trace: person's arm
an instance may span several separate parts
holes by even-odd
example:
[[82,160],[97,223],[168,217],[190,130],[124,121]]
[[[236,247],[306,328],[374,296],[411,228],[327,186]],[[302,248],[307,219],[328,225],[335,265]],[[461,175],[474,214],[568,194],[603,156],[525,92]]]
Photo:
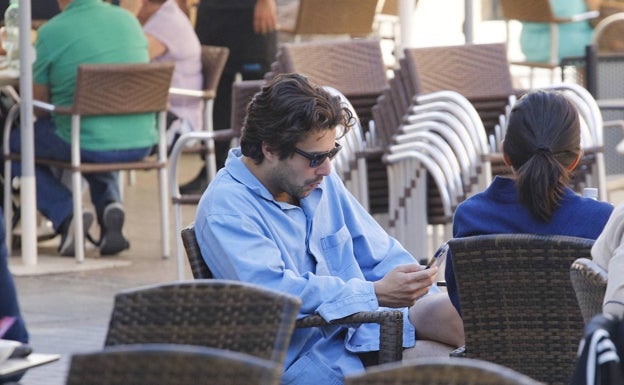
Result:
[[159,40],[149,33],[145,33],[148,43],[149,58],[152,60],[157,57],[163,55],[167,51],[167,47]]
[[624,205],[619,205],[613,212],[601,234],[593,245],[591,252],[593,260],[599,265],[607,270],[608,276],[607,287],[603,304],[603,311],[620,319],[624,319]]
[[[48,103],[50,100],[49,89],[48,85],[33,83],[33,99]],[[37,108],[36,107],[34,113],[37,118],[41,118],[49,116],[51,112]]]
[[273,31],[276,29],[277,21],[277,9],[275,0],[256,0],[254,11],[254,31],[258,34],[265,34]]

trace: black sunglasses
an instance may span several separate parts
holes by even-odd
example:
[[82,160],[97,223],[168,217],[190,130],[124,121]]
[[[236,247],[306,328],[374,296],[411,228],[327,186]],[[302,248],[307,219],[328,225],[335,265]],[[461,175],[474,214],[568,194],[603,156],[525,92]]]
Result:
[[328,158],[332,160],[341,149],[342,147],[337,141],[334,148],[330,151],[326,152],[322,152],[312,153],[306,152],[295,147],[294,152],[310,160],[309,167],[316,168],[322,165],[324,161]]

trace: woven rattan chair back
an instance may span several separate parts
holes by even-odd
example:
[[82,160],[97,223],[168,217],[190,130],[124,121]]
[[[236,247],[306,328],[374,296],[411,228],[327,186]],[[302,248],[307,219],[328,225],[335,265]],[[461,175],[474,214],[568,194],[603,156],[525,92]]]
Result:
[[579,341],[582,336],[584,323],[570,279],[569,267],[577,258],[589,258],[593,240],[566,236],[543,236],[527,234],[496,234],[452,239],[448,242],[455,273],[464,324],[467,356],[497,363],[511,368],[543,382],[554,384],[568,384],[573,369]]
[[181,235],[183,243],[191,269],[194,279],[209,279],[213,278],[213,275],[202,256],[195,234],[193,222],[181,231]]
[[217,87],[229,55],[229,49],[226,47],[202,45],[201,50],[201,56],[203,80],[203,88],[205,93],[209,94],[209,97],[214,98],[216,95]]
[[500,6],[504,19],[511,20],[517,20],[525,22],[546,23],[556,22],[556,18],[552,10],[549,0],[528,0],[524,1],[504,0],[500,0]]
[[[385,311],[367,311],[354,314],[341,319],[332,321],[331,324],[336,325],[345,325],[367,323],[376,323],[380,325],[379,354],[379,363],[387,363],[401,360],[402,356],[402,345],[403,313],[398,310],[387,310]],[[213,275],[203,258],[196,237],[193,223],[184,228],[181,234],[194,277],[197,279],[206,278],[212,278]],[[323,327],[330,324],[318,315],[310,315],[297,320],[295,328]]]
[[278,363],[241,353],[207,347],[173,344],[138,344],[136,345],[123,345],[105,348],[101,351],[76,354],[72,356],[66,385],[141,385],[148,384],[171,385],[193,385],[203,382],[218,385],[278,385],[281,372]]
[[296,72],[305,75],[313,82],[319,85],[333,87],[340,91],[353,103],[353,97],[371,96],[376,99],[388,85],[380,42],[376,39],[352,39],[344,41],[316,41],[301,43],[286,43],[280,47],[278,58],[280,71],[284,73]]
[[297,16],[294,28],[285,28],[281,31],[291,33],[297,36],[304,35],[336,35],[365,36],[370,35],[373,31],[373,22],[377,6],[378,0],[299,0],[299,4]]
[[89,115],[131,114],[167,110],[168,87],[162,87],[163,83],[169,85],[171,80],[173,63],[146,63],[142,64],[91,64],[78,66],[74,103],[70,108],[71,113],[84,116]]
[[161,284],[124,291],[116,294],[105,346],[124,344],[143,343],[172,343],[200,345],[242,352],[282,364],[295,326],[295,322],[301,303],[299,299],[293,296],[263,288],[252,284],[235,281],[210,279]]
[[416,384],[439,385],[539,385],[540,382],[506,367],[490,362],[475,359],[463,358],[445,358],[434,357],[430,358],[424,358],[398,364],[392,363],[368,369],[364,374],[346,377],[345,385],[412,385]]
[[606,290],[608,273],[591,259],[585,258],[579,258],[573,262],[570,268],[570,276],[573,288],[585,323],[587,323],[597,314],[602,313],[602,306]]
[[501,43],[492,43],[490,44],[476,44],[414,48],[408,48],[404,50],[406,64],[410,73],[410,78],[418,82],[414,88],[422,94],[445,90],[452,90],[458,92],[469,99],[500,97],[505,98],[514,93],[505,44]]
[[[110,63],[106,64],[83,64],[78,66],[72,106],[56,106],[38,101],[32,101],[36,106],[59,115],[72,115],[71,140],[72,144],[71,161],[66,162],[52,159],[35,158],[36,163],[68,170],[72,173],[73,219],[74,227],[82,229],[82,174],[91,173],[130,170],[154,170],[158,173],[161,221],[161,237],[163,257],[168,258],[170,253],[168,196],[166,170],[167,163],[165,127],[165,116],[168,104],[168,93],[174,67],[173,63]],[[79,145],[72,145],[80,142],[80,117],[98,115],[122,115],[140,113],[157,113],[157,155],[136,161],[108,163],[90,163],[81,161]],[[5,130],[3,141],[3,153],[7,180],[11,179],[10,162],[20,160],[20,154],[10,153],[9,144],[10,130]],[[74,247],[76,262],[82,262],[85,256],[84,235],[82,231],[75,231]],[[5,220],[11,220],[12,214],[10,205],[5,205]],[[11,186],[7,183],[4,188],[5,197],[11,197]],[[10,246],[10,235],[7,239]],[[7,124],[12,123],[7,119]]]

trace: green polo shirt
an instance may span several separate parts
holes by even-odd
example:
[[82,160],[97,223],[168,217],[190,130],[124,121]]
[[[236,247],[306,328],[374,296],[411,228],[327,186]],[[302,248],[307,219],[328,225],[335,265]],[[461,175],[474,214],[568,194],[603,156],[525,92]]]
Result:
[[[113,6],[100,0],[73,0],[64,10],[45,24],[39,29],[36,45],[36,58],[33,68],[33,83],[49,85],[51,104],[69,107],[73,102],[75,83],[78,65],[86,63],[129,63],[149,61],[148,44],[139,22],[131,13],[120,7]],[[81,148],[92,150],[102,150],[138,148],[151,146],[156,142],[155,114],[135,114],[131,115],[85,117],[81,121]],[[57,129],[56,134],[69,143],[71,136],[70,116],[53,116]]]

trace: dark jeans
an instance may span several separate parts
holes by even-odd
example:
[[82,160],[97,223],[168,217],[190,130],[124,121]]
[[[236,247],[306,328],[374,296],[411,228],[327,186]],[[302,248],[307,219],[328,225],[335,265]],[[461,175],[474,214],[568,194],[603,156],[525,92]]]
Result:
[[[73,213],[72,192],[53,172],[49,167],[36,164],[35,168],[37,209],[45,216],[52,221],[55,231]],[[56,135],[54,121],[49,118],[42,118],[35,121],[34,134],[35,156],[43,158],[71,161],[71,145]],[[118,183],[118,172],[104,172],[102,173],[92,173],[83,175],[89,185],[91,200],[96,209],[99,222],[106,205],[112,202],[120,202],[121,198]],[[81,161],[107,163],[140,160],[150,153],[151,147],[135,149],[100,151],[81,150]],[[10,148],[12,152],[20,153],[21,149],[21,137],[19,128],[13,128],[10,139]],[[21,162],[12,162],[12,173],[17,176],[21,175]]]
[[22,318],[19,306],[15,287],[13,277],[8,268],[8,254],[6,244],[6,231],[3,219],[2,211],[0,208],[0,318],[6,316],[17,317],[16,322],[9,328],[7,332],[2,338],[27,343],[29,338],[24,321]]
[[[231,112],[232,84],[237,73],[241,74],[244,80],[262,79],[265,73],[269,71],[271,63],[275,60],[277,48],[277,33],[262,35],[256,34],[253,30],[253,7],[246,9],[207,9],[207,1],[200,1],[197,12],[196,32],[201,44],[228,47],[230,51],[229,57],[220,80],[214,105],[213,117],[215,130],[231,128]],[[229,146],[229,142],[217,141],[215,145],[217,167],[221,168],[224,164]]]

